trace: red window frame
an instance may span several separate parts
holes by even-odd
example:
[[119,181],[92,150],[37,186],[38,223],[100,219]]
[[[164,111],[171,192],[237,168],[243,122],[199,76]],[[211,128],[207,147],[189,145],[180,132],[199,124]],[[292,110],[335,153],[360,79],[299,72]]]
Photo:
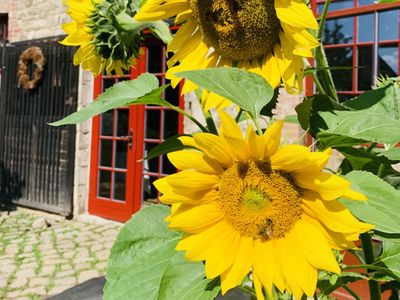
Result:
[[[341,44],[330,44],[324,45],[324,49],[351,48],[352,50],[352,63],[353,67],[352,72],[352,89],[347,91],[338,91],[339,95],[355,96],[363,93],[364,91],[358,89],[358,70],[356,67],[358,64],[358,51],[359,47],[373,46],[373,58],[372,67],[374,68],[373,72],[377,75],[377,69],[376,71],[377,62],[375,61],[378,57],[378,53],[376,52],[379,46],[392,45],[397,46],[399,55],[400,56],[400,27],[399,30],[399,37],[395,40],[377,41],[376,37],[377,25],[378,20],[376,14],[375,15],[374,20],[376,25],[374,30],[375,36],[373,42],[358,42],[358,20],[357,16],[364,15],[370,13],[377,13],[387,11],[394,9],[400,9],[400,2],[388,4],[379,4],[359,5],[357,0],[353,0],[353,7],[339,10],[329,11],[327,15],[327,20],[335,19],[345,17],[353,17],[353,40],[351,43]],[[309,75],[306,84],[306,95],[312,95],[315,87]],[[318,4],[323,4],[326,0],[311,0],[311,6],[315,15],[318,16],[318,12],[317,8]],[[400,57],[398,60],[397,72],[400,74]],[[338,2],[333,0],[332,3]],[[399,13],[399,20],[400,18],[400,11]]]
[[[128,151],[127,159],[126,180],[126,197],[125,201],[115,201],[109,198],[103,198],[98,196],[99,174],[99,170],[116,171],[114,167],[108,168],[100,166],[100,139],[120,140],[121,138],[115,137],[105,137],[101,136],[101,116],[93,117],[92,130],[91,159],[90,167],[89,194],[89,200],[88,209],[89,213],[110,219],[123,222],[127,221],[130,217],[142,207],[143,180],[144,176],[151,176],[155,178],[160,178],[166,176],[162,171],[162,160],[167,158],[159,158],[158,173],[144,172],[144,165],[142,161],[144,151],[145,143],[153,143],[160,144],[163,140],[163,134],[161,133],[158,139],[149,139],[145,137],[146,127],[145,119],[146,111],[156,110],[160,110],[160,117],[164,116],[164,112],[172,109],[169,108],[146,105],[135,105],[125,108],[130,110],[129,121],[129,128],[133,129],[132,146]],[[141,74],[147,71],[149,55],[148,48],[142,47],[143,54],[139,57],[135,66],[127,77],[131,79],[135,79]],[[95,78],[94,85],[94,99],[102,93],[103,78],[123,78],[127,76],[113,76],[100,75]],[[161,79],[161,84],[165,84],[166,62],[165,45],[163,45],[161,59],[163,63],[161,72],[152,73]],[[177,129],[177,133],[183,133],[183,116],[179,114],[177,120],[178,124]],[[179,87],[179,108],[184,109],[184,98],[181,94],[181,84]],[[160,133],[164,129],[162,119],[160,122]],[[113,147],[113,158],[115,155],[115,147]],[[122,139],[128,142],[128,137]],[[157,200],[160,194],[157,193]],[[114,124],[116,119],[114,115]],[[110,184],[112,190],[112,181]]]

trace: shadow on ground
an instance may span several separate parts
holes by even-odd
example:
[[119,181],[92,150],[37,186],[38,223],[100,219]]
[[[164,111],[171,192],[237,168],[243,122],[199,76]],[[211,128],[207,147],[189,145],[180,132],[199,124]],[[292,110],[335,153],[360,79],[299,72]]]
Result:
[[[94,278],[80,284],[76,286],[66,290],[60,294],[47,298],[47,300],[102,300],[103,291],[102,293],[105,282],[104,276],[100,277]],[[245,294],[240,290],[234,289],[229,292],[224,296],[219,296],[215,299],[220,300],[249,300],[251,299],[249,295]],[[134,300],[142,300],[140,299],[131,299]]]

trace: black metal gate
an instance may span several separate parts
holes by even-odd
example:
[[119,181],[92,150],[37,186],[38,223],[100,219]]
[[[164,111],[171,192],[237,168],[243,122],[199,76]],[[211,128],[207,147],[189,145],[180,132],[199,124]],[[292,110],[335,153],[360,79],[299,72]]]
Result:
[[[74,49],[60,45],[57,40],[41,40],[28,43],[21,43],[3,48],[5,68],[3,69],[0,90],[0,202],[7,202],[57,213],[66,216],[72,214],[73,181],[75,146],[75,126],[61,127],[52,127],[47,124],[76,111],[79,71],[72,64]],[[17,72],[20,53],[30,46],[37,46],[41,48],[46,60],[45,70],[38,87],[32,91],[26,91],[17,85]]]

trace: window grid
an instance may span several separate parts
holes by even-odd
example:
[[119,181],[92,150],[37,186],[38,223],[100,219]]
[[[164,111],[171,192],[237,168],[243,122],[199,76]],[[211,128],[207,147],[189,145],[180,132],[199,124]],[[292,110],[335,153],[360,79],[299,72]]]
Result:
[[[340,43],[324,44],[324,48],[326,49],[329,62],[329,51],[333,52],[347,49],[351,49],[352,54],[351,61],[351,67],[354,67],[351,71],[351,88],[338,91],[339,94],[346,98],[360,94],[365,90],[371,87],[362,86],[363,82],[358,80],[365,80],[365,77],[360,77],[365,69],[358,68],[360,55],[367,53],[368,55],[369,47],[372,51],[371,56],[371,78],[366,79],[371,81],[372,86],[374,83],[374,79],[379,73],[379,62],[387,64],[380,55],[379,51],[391,46],[397,50],[396,65],[398,75],[400,71],[400,62],[398,53],[400,52],[400,3],[385,5],[370,4],[362,5],[368,1],[363,0],[341,1],[336,0],[331,3],[339,3],[350,2],[354,6],[350,8],[335,9],[335,6],[331,6],[327,17],[327,22],[335,20],[339,22],[345,20],[352,20],[353,24],[352,33],[352,41],[348,42],[345,41]],[[395,30],[397,30],[397,36],[387,40],[380,40],[379,33],[379,18],[382,13],[386,13],[397,14],[397,24],[393,24]],[[360,17],[368,15],[372,15],[374,20],[373,33],[373,37],[372,41],[361,41],[360,37],[359,27]],[[318,9],[321,10],[325,0],[312,0],[313,10],[316,13]],[[365,62],[368,63],[367,59],[364,58]],[[336,71],[332,71],[334,76]]]

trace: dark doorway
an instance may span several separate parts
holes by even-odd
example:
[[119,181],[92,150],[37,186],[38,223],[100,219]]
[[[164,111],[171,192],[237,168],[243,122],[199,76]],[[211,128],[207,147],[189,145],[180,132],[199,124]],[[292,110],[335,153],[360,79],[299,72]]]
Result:
[[[75,153],[75,126],[53,127],[47,124],[76,111],[77,104],[78,84],[79,69],[72,64],[73,56],[75,49],[58,44],[59,38],[50,39],[39,40],[8,45],[2,51],[4,66],[2,71],[0,91],[0,203],[10,202],[20,205],[52,212],[67,216],[72,212],[74,159]],[[42,51],[46,61],[43,75],[37,87],[32,90],[26,90],[18,86],[18,66],[21,53],[26,49],[33,46],[39,47]],[[31,64],[28,69],[31,75],[35,67]]]

